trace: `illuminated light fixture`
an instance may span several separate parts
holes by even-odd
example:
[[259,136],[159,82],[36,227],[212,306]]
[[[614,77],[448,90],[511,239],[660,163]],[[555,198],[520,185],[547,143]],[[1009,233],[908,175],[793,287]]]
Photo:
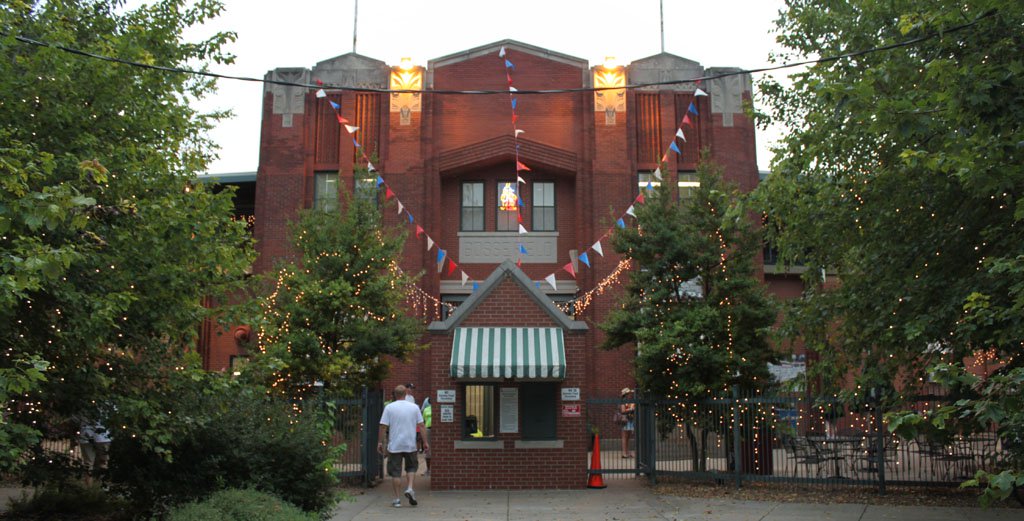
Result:
[[602,66],[593,67],[593,82],[595,89],[595,112],[603,112],[605,116],[605,126],[612,126],[616,125],[616,113],[626,113],[625,89],[626,77],[624,67],[618,65],[614,56],[606,56]]
[[516,191],[516,187],[510,182],[506,182],[503,187],[499,195],[499,209],[503,211],[518,211],[518,197]]
[[[423,77],[424,69],[412,64],[411,58],[403,57],[400,62],[400,66],[392,67],[389,85],[391,91],[423,91]],[[409,126],[412,121],[412,114],[421,112],[421,92],[392,92],[390,96],[390,112],[399,114],[400,118],[399,122],[400,126]]]

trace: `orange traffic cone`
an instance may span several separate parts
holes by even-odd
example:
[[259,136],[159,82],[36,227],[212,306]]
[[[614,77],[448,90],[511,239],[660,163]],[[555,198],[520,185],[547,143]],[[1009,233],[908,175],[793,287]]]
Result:
[[587,488],[598,489],[607,488],[604,483],[602,474],[600,473],[601,467],[600,444],[599,435],[595,434],[594,437],[594,444]]

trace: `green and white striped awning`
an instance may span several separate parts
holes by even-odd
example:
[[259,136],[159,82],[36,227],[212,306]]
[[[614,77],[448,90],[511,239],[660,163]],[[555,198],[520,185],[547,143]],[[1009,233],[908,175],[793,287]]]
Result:
[[450,365],[450,373],[453,378],[467,379],[488,378],[565,379],[565,352],[562,328],[481,327],[477,328],[456,328]]

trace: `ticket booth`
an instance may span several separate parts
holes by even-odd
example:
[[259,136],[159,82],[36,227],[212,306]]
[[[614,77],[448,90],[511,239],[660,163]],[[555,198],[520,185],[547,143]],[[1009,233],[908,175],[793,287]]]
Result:
[[589,437],[580,389],[587,388],[585,336],[587,325],[566,315],[514,264],[505,261],[447,320],[431,323],[431,383],[433,407],[431,487],[435,489],[462,489],[583,488],[586,483],[587,456]]

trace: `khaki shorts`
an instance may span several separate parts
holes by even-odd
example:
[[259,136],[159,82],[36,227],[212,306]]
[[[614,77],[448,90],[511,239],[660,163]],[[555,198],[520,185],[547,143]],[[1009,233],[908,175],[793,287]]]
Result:
[[401,477],[402,473],[402,462],[404,461],[405,472],[412,474],[418,471],[418,452],[407,452],[405,453],[388,453],[387,470],[389,476],[397,478]]

